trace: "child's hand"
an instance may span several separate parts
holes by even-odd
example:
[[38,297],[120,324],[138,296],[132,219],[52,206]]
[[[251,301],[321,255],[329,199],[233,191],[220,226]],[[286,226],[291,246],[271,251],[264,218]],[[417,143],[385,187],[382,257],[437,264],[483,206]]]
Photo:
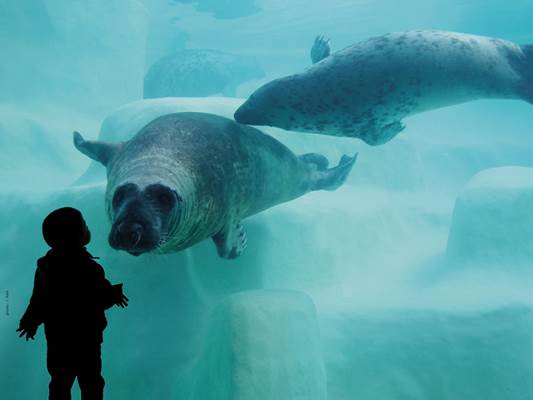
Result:
[[25,334],[27,342],[30,339],[34,340],[34,336],[35,336],[37,330],[37,326],[24,326],[24,327],[19,325],[19,328],[15,331],[17,332],[21,332],[18,337],[23,337]]
[[129,300],[123,293],[122,286],[124,285],[121,283],[119,284],[113,285],[114,292],[114,296],[115,304],[123,308],[128,306],[128,302]]

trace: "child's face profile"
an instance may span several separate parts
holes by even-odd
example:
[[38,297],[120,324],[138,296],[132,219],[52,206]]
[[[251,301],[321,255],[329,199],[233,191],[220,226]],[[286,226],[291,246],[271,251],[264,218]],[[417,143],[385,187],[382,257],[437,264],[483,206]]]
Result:
[[86,220],[82,220],[83,224],[83,233],[81,242],[82,246],[84,246],[88,244],[90,242],[91,238],[91,234],[89,229],[85,221]]

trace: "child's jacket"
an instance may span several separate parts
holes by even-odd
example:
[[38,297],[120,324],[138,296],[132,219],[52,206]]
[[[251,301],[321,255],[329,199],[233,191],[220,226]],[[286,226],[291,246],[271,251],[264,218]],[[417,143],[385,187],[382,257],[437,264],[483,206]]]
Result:
[[40,324],[44,323],[46,337],[48,342],[68,342],[81,339],[102,341],[102,333],[107,324],[104,310],[111,307],[114,303],[114,290],[110,282],[106,279],[102,266],[93,260],[93,256],[83,247],[83,248],[63,250],[53,249],[37,261],[33,292],[28,307],[21,320],[21,326],[31,326],[36,327]]

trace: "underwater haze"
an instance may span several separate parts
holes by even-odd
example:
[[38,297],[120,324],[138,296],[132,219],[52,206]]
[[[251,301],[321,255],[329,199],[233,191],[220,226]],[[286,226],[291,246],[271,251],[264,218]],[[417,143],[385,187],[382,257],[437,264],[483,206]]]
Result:
[[[20,339],[15,331],[31,296],[37,259],[49,250],[41,235],[41,221],[56,207],[71,206],[81,210],[93,235],[87,250],[98,257],[110,282],[122,282],[130,303],[127,309],[108,309],[102,352],[105,399],[232,400],[533,400],[533,105],[520,99],[483,99],[431,110],[404,118],[405,129],[388,142],[373,147],[359,139],[283,130],[269,126],[257,127],[298,154],[321,153],[335,166],[344,154],[359,156],[344,184],[334,191],[314,191],[244,219],[248,246],[238,258],[222,259],[210,239],[178,252],[135,256],[111,247],[107,239],[112,225],[105,210],[106,168],[76,150],[71,132],[80,131],[86,140],[127,141],[155,118],[177,112],[209,113],[233,119],[234,113],[259,87],[275,79],[305,71],[312,65],[310,51],[317,34],[329,38],[332,53],[375,36],[410,30],[438,30],[493,37],[522,45],[533,45],[533,0],[132,0],[0,0],[0,244],[3,309],[0,321],[0,399],[7,400],[47,398],[49,377],[46,367],[46,342],[42,325],[33,342]],[[72,398],[81,398],[75,383]]]

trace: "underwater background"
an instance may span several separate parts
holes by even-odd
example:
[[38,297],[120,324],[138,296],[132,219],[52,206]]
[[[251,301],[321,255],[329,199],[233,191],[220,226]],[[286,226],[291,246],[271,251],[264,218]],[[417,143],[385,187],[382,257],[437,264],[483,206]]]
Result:
[[[47,397],[46,347],[42,326],[33,342],[19,339],[15,330],[30,298],[36,260],[48,250],[41,236],[41,220],[55,208],[69,205],[81,210],[93,235],[88,250],[99,258],[111,283],[123,282],[130,304],[127,309],[109,309],[102,353],[106,399],[329,399],[394,400],[429,399],[530,400],[533,390],[533,107],[519,100],[483,100],[427,112],[406,119],[406,129],[389,143],[373,147],[359,140],[262,128],[297,153],[320,152],[334,162],[343,154],[360,153],[346,184],[334,192],[317,191],[244,220],[249,246],[237,260],[221,260],[209,239],[179,253],[136,257],[111,249],[106,239],[111,227],[104,210],[105,169],[78,152],[72,144],[72,131],[79,130],[87,139],[126,140],[154,118],[171,112],[196,111],[232,117],[235,110],[259,86],[275,78],[302,71],[310,65],[309,51],[317,34],[330,38],[333,52],[373,36],[401,30],[438,29],[496,37],[520,44],[533,44],[533,0],[351,0],[72,0],[0,0],[0,277],[4,306],[0,321],[0,399],[35,399]],[[168,76],[171,69],[180,69],[180,81]],[[73,398],[80,398],[76,383]]]

